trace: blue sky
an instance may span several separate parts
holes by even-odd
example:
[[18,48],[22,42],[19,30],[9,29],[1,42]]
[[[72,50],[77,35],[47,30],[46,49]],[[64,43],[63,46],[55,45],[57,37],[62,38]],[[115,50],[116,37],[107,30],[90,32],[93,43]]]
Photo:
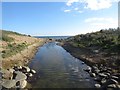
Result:
[[44,36],[45,35],[50,35],[48,36],[55,35],[75,35],[88,32],[97,31],[103,28],[116,28],[118,25],[118,5],[116,0],[106,0],[108,2],[105,2],[105,0],[92,0],[94,1],[94,3],[90,3],[89,0],[83,1],[85,0],[69,0],[66,2],[3,2],[2,5],[2,29],[10,30],[25,34],[36,35]]

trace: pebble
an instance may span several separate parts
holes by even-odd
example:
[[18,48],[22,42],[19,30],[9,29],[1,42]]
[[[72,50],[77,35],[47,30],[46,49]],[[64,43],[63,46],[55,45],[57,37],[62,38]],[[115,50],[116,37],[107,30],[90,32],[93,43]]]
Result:
[[115,84],[112,84],[108,85],[108,88],[116,88],[116,85]]
[[95,84],[96,89],[97,88],[100,88],[102,86],[99,84]]

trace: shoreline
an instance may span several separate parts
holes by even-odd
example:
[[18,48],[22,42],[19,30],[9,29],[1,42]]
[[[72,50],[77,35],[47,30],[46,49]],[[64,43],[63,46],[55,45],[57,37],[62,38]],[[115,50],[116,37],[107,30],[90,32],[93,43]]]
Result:
[[[73,47],[72,45],[64,43],[63,43],[61,44],[60,44],[63,48],[73,56],[79,59],[84,62],[88,65],[91,66],[95,64],[96,64],[96,62],[88,60],[87,60],[85,56],[81,57],[83,56],[79,54],[82,53],[78,50],[80,50],[87,52],[87,50],[83,49],[85,50],[82,49],[84,48],[79,49],[81,48]],[[88,53],[89,53],[90,52],[88,52]],[[89,58],[88,57],[88,59],[89,59]]]
[[15,65],[21,66],[26,65],[27,65],[29,61],[33,58],[37,51],[39,47],[40,47],[45,44],[45,42],[48,40],[44,39],[40,39],[40,41],[38,42],[33,43],[35,44],[30,45],[19,53],[18,53],[7,58],[3,58],[2,61],[2,67],[3,69],[7,69],[14,66]]
[[117,58],[115,57],[120,58],[120,55],[119,57],[117,56],[112,55],[114,56],[110,55],[112,56],[104,56],[104,53],[99,52],[101,53],[95,53],[90,51],[89,49],[85,48],[80,48],[72,46],[70,43],[64,42],[60,42],[60,45],[67,51],[72,55],[77,58],[84,62],[88,65],[92,67],[94,65],[100,66],[102,64],[104,66],[109,67],[107,68],[112,68],[113,70],[113,72],[119,72],[119,67],[115,66],[113,66],[111,62],[113,62],[111,61],[116,59]]

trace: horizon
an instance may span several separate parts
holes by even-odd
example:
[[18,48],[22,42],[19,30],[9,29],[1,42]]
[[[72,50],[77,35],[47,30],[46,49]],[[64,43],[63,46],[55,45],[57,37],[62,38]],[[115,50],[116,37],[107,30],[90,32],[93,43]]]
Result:
[[[93,4],[88,1],[90,0],[88,0],[85,2],[77,2],[74,0],[69,0],[66,2],[3,2],[2,5],[2,17],[3,15],[2,22],[2,29],[9,30],[16,32],[33,36],[72,36],[80,34],[84,34],[101,30],[101,29],[116,28],[118,27],[118,4],[117,0],[109,0],[112,2],[103,2],[103,0],[99,0],[102,2],[100,4],[97,0],[93,0],[95,1]],[[114,13],[112,12],[114,9]]]

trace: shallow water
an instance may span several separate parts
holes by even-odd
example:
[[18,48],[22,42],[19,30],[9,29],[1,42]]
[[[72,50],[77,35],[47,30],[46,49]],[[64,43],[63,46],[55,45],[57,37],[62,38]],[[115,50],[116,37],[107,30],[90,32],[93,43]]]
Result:
[[88,88],[93,87],[94,83],[94,82],[91,78],[88,73],[83,70],[87,65],[82,63],[82,61],[75,58],[73,56],[60,46],[56,45],[56,43],[54,42],[49,42],[38,49],[38,51],[33,59],[29,64],[29,67],[36,70],[37,74],[36,74],[31,78],[32,80],[28,82],[32,85],[32,88]]

